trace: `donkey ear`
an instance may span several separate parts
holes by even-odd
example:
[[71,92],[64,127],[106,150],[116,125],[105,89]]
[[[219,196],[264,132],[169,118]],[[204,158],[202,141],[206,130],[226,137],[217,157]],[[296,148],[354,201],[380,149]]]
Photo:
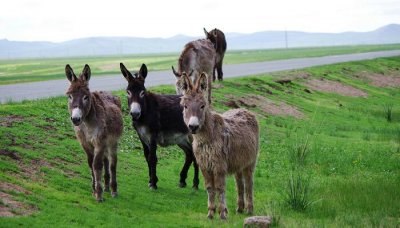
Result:
[[176,71],[172,65],[172,70],[174,75],[175,75],[178,80],[182,75],[177,72]]
[[179,80],[179,83],[178,83],[183,94],[185,95],[185,94],[193,89],[193,86],[191,81],[189,77],[186,73],[187,72],[183,72],[182,75]]
[[71,82],[76,81],[77,78],[73,71],[72,67],[68,64],[67,64],[65,68],[65,71],[67,79]]
[[139,71],[139,74],[138,75],[144,78],[146,78],[148,72],[147,67],[144,63],[143,63]]
[[132,79],[133,79],[133,77],[131,73],[129,71],[124,65],[123,63],[120,63],[120,68],[121,72],[125,78],[128,82]]
[[196,87],[195,87],[198,92],[203,92],[207,90],[208,82],[208,75],[204,72],[203,72],[198,79],[196,85]]
[[207,38],[209,34],[205,28],[203,28],[204,32],[206,36],[206,38]]
[[91,72],[90,68],[88,64],[85,64],[85,65],[80,77],[84,80],[87,81],[89,81],[91,76]]

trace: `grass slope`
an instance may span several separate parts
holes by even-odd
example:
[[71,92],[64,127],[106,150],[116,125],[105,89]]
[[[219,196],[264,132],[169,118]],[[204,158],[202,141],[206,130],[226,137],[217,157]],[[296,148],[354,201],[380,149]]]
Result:
[[[256,107],[249,108],[257,113],[261,128],[260,153],[255,175],[255,215],[272,214],[280,218],[278,225],[293,227],[316,226],[338,227],[347,226],[400,226],[400,94],[397,88],[380,88],[371,86],[352,76],[359,72],[378,73],[399,72],[400,58],[396,57],[310,68],[304,70],[226,80],[213,93],[215,109],[221,112],[228,109],[223,103],[230,99],[226,95],[238,97],[253,95],[263,96],[278,102],[285,102],[298,108],[305,115],[302,119],[268,115]],[[202,227],[206,226],[241,227],[245,215],[235,215],[236,194],[233,177],[229,177],[227,183],[227,201],[229,212],[227,221],[206,220],[207,198],[202,179],[199,191],[178,188],[179,172],[184,160],[183,153],[176,147],[158,148],[159,163],[158,167],[159,185],[158,191],[150,191],[147,186],[147,167],[136,134],[131,126],[123,91],[115,92],[123,98],[125,131],[120,143],[118,168],[119,198],[113,199],[105,192],[105,202],[100,204],[95,201],[90,192],[90,175],[85,156],[74,136],[67,111],[67,101],[65,97],[11,104],[1,105],[0,149],[13,152],[19,157],[19,161],[7,156],[0,156],[0,181],[17,184],[32,192],[28,195],[10,191],[14,198],[36,207],[38,211],[29,216],[5,218],[0,218],[1,227],[29,226],[33,227],[130,226],[155,227]],[[291,149],[293,145],[304,143],[305,137],[309,138],[309,151],[301,172],[309,181],[309,207],[303,211],[292,210],[285,202],[289,178],[293,170],[291,163]],[[281,85],[273,81],[277,76],[309,74],[313,77],[339,81],[367,92],[369,97],[346,97],[331,93],[313,91],[309,93],[305,92],[304,79],[299,79],[287,85]],[[392,121],[388,122],[385,117],[384,104],[393,103]],[[172,86],[160,86],[149,90],[164,93],[174,93]],[[187,183],[191,183],[193,172],[191,167]]]
[[[36,81],[41,81],[64,78],[64,68],[67,63],[73,66],[77,65],[82,66],[87,63],[91,66],[93,72],[97,73],[94,75],[116,74],[120,74],[119,63],[123,62],[129,65],[135,66],[146,63],[151,71],[160,70],[167,70],[171,69],[171,64],[176,66],[179,53],[173,53],[171,54],[137,55],[125,56],[91,57],[85,57],[42,59],[10,60],[0,60],[0,85]],[[304,57],[312,57],[376,51],[400,49],[400,44],[391,44],[387,45],[368,45],[307,48],[274,49],[260,50],[228,51],[225,56],[224,64],[232,64],[250,62],[255,62]]]

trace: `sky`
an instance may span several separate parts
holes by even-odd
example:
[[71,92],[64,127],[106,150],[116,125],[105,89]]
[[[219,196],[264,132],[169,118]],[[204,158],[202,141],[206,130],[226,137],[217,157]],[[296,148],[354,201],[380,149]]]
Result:
[[311,32],[328,32],[333,33],[349,31],[370,31],[387,24],[394,23],[400,24],[400,0],[238,0],[139,0],[110,0],[106,1],[100,0],[2,0],[0,10],[0,39],[24,41],[45,41],[60,42],[78,38],[100,36],[161,37],[166,38],[180,34],[192,36],[203,36],[203,27],[209,29],[218,28],[227,33],[231,32],[248,33],[270,30],[291,30]]

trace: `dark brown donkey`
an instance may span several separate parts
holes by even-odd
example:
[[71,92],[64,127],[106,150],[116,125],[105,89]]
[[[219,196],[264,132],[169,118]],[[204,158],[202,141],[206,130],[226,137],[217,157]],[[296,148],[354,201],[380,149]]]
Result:
[[[77,138],[87,155],[88,163],[92,173],[92,189],[97,201],[103,201],[102,194],[101,177],[103,165],[104,164],[105,191],[109,191],[109,187],[111,184],[111,193],[112,197],[117,196],[117,181],[116,177],[117,159],[117,144],[123,130],[123,125],[121,109],[121,103],[119,98],[105,92],[95,92],[91,93],[88,86],[91,74],[90,68],[87,64],[78,78],[75,75],[72,68],[68,65],[65,66],[66,75],[71,84],[66,93],[68,96],[68,107]],[[111,174],[111,182],[110,179],[110,172]]]
[[197,189],[199,183],[198,172],[199,170],[193,153],[191,141],[191,136],[183,120],[182,109],[180,105],[180,95],[160,95],[147,92],[144,85],[147,74],[147,68],[144,63],[138,72],[133,75],[127,70],[125,66],[121,62],[120,66],[122,74],[128,82],[127,92],[128,96],[128,104],[133,126],[137,132],[140,140],[143,146],[144,154],[146,160],[148,164],[149,172],[149,187],[152,189],[157,189],[157,183],[158,179],[156,173],[157,155],[156,157],[157,144],[163,147],[171,145],[178,145],[185,153],[185,162],[180,174],[180,180],[179,187],[186,187],[186,179],[189,168],[193,161],[194,171],[193,188]]
[[205,36],[206,34],[206,39],[210,40],[214,45],[214,47],[216,50],[216,54],[215,65],[213,71],[213,81],[215,81],[216,77],[215,71],[217,70],[218,76],[218,80],[223,80],[223,73],[222,68],[223,60],[227,47],[227,45],[224,33],[220,30],[216,28],[212,30],[209,33],[204,27]]

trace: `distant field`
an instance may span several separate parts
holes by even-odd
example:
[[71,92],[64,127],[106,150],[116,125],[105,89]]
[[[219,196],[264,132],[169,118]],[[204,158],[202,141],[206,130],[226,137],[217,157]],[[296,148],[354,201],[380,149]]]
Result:
[[[146,63],[150,71],[165,70],[170,69],[171,65],[176,66],[179,53],[168,53],[170,54],[135,55],[128,56],[96,57],[57,58],[53,59],[38,59],[16,60],[0,60],[0,85],[16,83],[61,79],[65,77],[64,70],[65,65],[69,64],[79,70],[85,63],[90,65],[94,76],[119,73],[119,63],[123,62],[131,68],[139,67],[141,63]],[[304,57],[313,57],[354,53],[400,49],[400,44],[393,44],[391,45],[376,45],[354,46],[342,46],[330,47],[308,48],[274,49],[258,50],[228,51],[226,54],[224,64],[232,64],[250,62],[255,62]]]
[[[231,79],[216,83],[212,94],[214,107],[219,113],[238,105],[255,113],[260,124],[260,152],[255,172],[254,193],[254,215],[274,215],[276,225],[283,227],[398,227],[400,223],[400,65],[400,57],[393,57],[309,68],[301,70]],[[140,142],[131,125],[124,90],[114,93],[123,99],[124,132],[119,145],[118,177],[119,195],[115,200],[106,192],[104,203],[98,204],[90,193],[91,177],[84,152],[74,136],[67,109],[67,100],[66,96],[34,101],[5,104],[0,107],[0,212],[14,217],[0,217],[0,227],[95,227],[241,227],[247,215],[235,214],[236,194],[233,176],[227,179],[227,203],[229,210],[228,221],[207,220],[207,197],[202,176],[199,191],[194,191],[189,187],[182,189],[178,188],[179,173],[185,157],[178,147],[159,148],[157,172],[159,178],[158,191],[148,190],[148,173]],[[148,89],[158,93],[175,93],[173,86],[161,86]],[[300,188],[293,188],[290,181],[298,177],[302,176]],[[274,81],[283,76],[291,78],[291,82],[282,84]],[[191,183],[194,171],[191,167],[187,182]],[[307,205],[305,209],[295,205]]]

